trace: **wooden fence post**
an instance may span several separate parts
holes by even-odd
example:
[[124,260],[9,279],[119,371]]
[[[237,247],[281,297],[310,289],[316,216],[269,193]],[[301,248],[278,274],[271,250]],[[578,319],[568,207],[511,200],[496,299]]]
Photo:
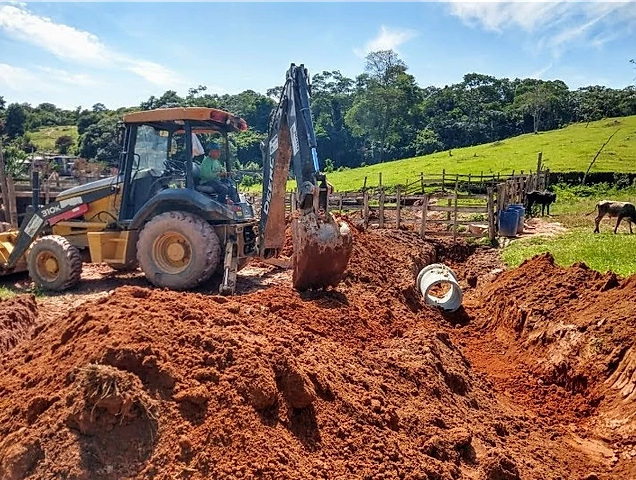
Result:
[[468,176],[468,184],[467,189],[469,194],[471,191],[471,173],[469,173]]
[[18,228],[18,215],[17,210],[15,189],[13,177],[7,175],[6,180],[9,200],[9,204],[7,208],[7,212],[9,213],[10,222],[13,228]]
[[0,190],[2,194],[2,202],[5,212],[6,216],[5,220],[9,223],[13,223],[10,214],[9,195],[7,181],[6,171],[3,153],[2,143],[0,137]]
[[426,229],[427,216],[428,204],[428,195],[424,194],[422,201],[422,215],[420,227],[420,234],[423,239],[425,237]]
[[367,186],[367,177],[366,175],[364,179],[363,190],[367,191],[366,190]]
[[443,169],[442,174],[442,192],[446,191],[445,190],[445,169]]
[[488,186],[487,193],[488,227],[489,239],[491,243],[494,242],[495,236],[495,222],[494,207],[493,188]]
[[342,192],[339,196],[339,213],[342,214],[343,196]]
[[369,197],[368,190],[364,189],[366,190],[363,193],[363,209],[364,229],[367,229],[369,224]]
[[296,196],[294,191],[290,192],[290,209],[292,213],[296,211],[297,206],[296,203],[297,201]]
[[456,241],[458,224],[457,226],[458,208],[458,177],[457,175],[455,185],[454,204],[453,227],[453,240],[454,244]]
[[383,187],[380,191],[379,200],[379,228],[384,228],[384,224],[385,218],[384,214],[385,194]]
[[424,191],[424,175],[422,171],[420,174],[420,180],[421,192],[423,195]]
[[401,190],[400,186],[396,186],[396,228],[398,229],[400,228],[401,218]]
[[541,172],[542,164],[542,151],[538,152],[537,161],[537,173]]
[[378,174],[379,180],[379,185],[378,183],[379,188],[382,188],[382,172],[379,172]]

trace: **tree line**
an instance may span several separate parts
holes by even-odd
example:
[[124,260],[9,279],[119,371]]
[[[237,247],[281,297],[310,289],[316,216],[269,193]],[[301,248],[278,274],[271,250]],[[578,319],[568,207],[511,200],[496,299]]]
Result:
[[[327,171],[340,168],[349,168],[499,140],[520,134],[556,129],[573,122],[587,122],[603,118],[636,114],[636,87],[614,89],[601,86],[589,86],[571,90],[562,80],[510,79],[475,73],[465,74],[461,82],[443,87],[420,87],[404,61],[392,50],[370,52],[366,58],[364,71],[354,78],[348,78],[336,70],[313,74],[311,89],[311,105],[320,156]],[[232,136],[232,148],[242,168],[255,169],[261,166],[260,142],[266,137],[270,118],[283,86],[272,87],[264,94],[249,90],[233,95],[209,94],[205,86],[199,85],[182,97],[171,89],[158,97],[152,96],[138,106],[109,110],[100,102],[87,109],[64,110],[48,102],[34,107],[25,103],[7,104],[0,95],[0,133],[8,156],[18,157],[35,149],[29,133],[46,126],[77,125],[79,137],[77,143],[71,137],[57,139],[57,151],[75,153],[84,158],[113,162],[117,161],[116,126],[125,112],[177,106],[203,106],[223,109],[244,117],[250,130]]]

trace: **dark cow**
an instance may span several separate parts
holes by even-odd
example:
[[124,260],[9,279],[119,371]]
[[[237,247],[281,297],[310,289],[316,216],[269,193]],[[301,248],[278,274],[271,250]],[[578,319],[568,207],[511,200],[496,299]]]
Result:
[[550,215],[549,209],[551,204],[556,201],[556,194],[548,191],[531,191],[526,194],[526,202],[527,206],[528,216],[532,216],[532,209],[533,205],[537,204],[541,205],[541,215],[544,216],[546,208],[548,216]]
[[[621,222],[624,218],[629,222],[630,234],[633,233],[632,228],[632,223],[636,223],[636,208],[633,203],[602,200],[598,202],[596,206],[598,213],[595,219],[595,228],[594,233],[600,233],[599,225],[604,216],[607,215],[611,218],[617,217],[617,222],[614,229],[615,235]],[[592,211],[586,215],[590,215],[595,212]]]

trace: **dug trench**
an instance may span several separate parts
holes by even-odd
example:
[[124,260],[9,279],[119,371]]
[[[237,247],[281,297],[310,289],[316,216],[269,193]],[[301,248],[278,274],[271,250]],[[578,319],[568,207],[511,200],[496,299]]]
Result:
[[[286,281],[231,298],[201,293],[180,293],[128,285],[49,320],[43,316],[8,348],[0,364],[0,479],[248,478],[284,479],[472,479],[495,480],[536,479],[616,479],[633,477],[633,440],[634,332],[633,305],[636,280],[594,273],[581,266],[561,270],[546,256],[501,274],[496,251],[427,242],[410,232],[397,230],[354,231],[354,252],[344,279],[337,288],[322,292],[296,293]],[[437,259],[454,267],[465,289],[465,309],[450,315],[424,305],[413,284],[418,270]]]

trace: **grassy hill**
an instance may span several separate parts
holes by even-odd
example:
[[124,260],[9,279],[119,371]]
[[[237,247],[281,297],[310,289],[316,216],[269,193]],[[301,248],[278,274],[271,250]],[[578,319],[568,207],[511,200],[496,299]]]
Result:
[[538,152],[543,151],[543,165],[553,171],[585,171],[598,150],[613,132],[618,131],[596,161],[592,171],[602,171],[625,172],[636,170],[636,116],[630,116],[572,125],[562,129],[536,134],[527,134],[488,144],[457,149],[453,149],[451,157],[448,151],[328,174],[329,180],[339,191],[357,190],[363,186],[364,176],[368,176],[368,185],[378,185],[378,172],[382,172],[383,183],[388,185],[413,181],[419,176],[419,172],[441,174],[443,168],[449,173],[491,174],[499,172],[508,173],[513,170],[520,171],[536,170]]
[[55,142],[57,138],[63,135],[70,135],[75,140],[75,144],[77,144],[78,137],[77,126],[56,126],[54,127],[42,127],[36,131],[30,132],[29,133],[32,143],[37,146],[38,152],[55,152]]

